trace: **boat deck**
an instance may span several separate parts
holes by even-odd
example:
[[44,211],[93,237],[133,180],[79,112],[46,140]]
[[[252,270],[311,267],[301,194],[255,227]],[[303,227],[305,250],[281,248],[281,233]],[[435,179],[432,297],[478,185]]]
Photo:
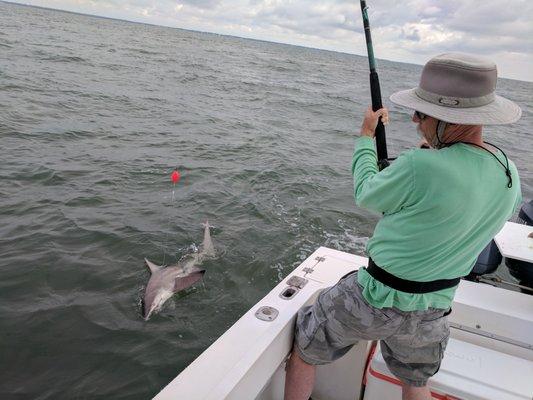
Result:
[[[190,400],[251,399],[267,400],[282,399],[285,374],[285,362],[292,346],[294,321],[297,311],[304,305],[312,303],[320,291],[334,284],[346,273],[367,265],[367,258],[324,247],[320,247],[260,301],[254,306],[154,398],[158,400],[181,398]],[[509,365],[519,365],[512,360],[521,360],[521,371],[510,371],[518,377],[520,390],[531,390],[527,397],[508,395],[509,399],[530,399],[533,392],[533,383],[530,378],[533,374],[533,296],[488,285],[462,280],[457,291],[452,312],[449,317],[452,342],[458,342],[459,346],[451,345],[455,358],[472,359],[472,345],[509,358]],[[341,359],[327,366],[319,366],[313,399],[326,400],[360,399],[371,342],[362,341]],[[478,351],[477,364],[490,361]],[[501,375],[508,373],[502,365]]]

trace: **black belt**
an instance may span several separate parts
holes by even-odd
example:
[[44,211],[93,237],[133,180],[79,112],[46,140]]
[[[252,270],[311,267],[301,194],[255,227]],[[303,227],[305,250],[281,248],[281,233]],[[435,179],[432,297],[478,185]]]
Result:
[[425,282],[412,281],[396,277],[375,264],[373,260],[369,258],[368,266],[366,270],[373,278],[386,285],[394,289],[404,292],[416,294],[433,292],[453,287],[459,284],[461,278],[447,279],[442,279]]

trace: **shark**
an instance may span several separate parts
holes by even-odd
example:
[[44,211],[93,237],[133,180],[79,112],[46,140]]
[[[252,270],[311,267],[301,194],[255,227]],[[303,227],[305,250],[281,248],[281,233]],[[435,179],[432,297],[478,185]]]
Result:
[[166,301],[176,293],[191,286],[203,278],[206,271],[198,267],[207,259],[214,258],[216,254],[210,234],[210,226],[208,220],[203,224],[204,228],[204,236],[198,252],[188,254],[181,258],[177,264],[168,266],[157,265],[145,258],[145,263],[151,272],[151,276],[146,287],[143,303],[143,316],[146,322],[154,312],[158,312]]

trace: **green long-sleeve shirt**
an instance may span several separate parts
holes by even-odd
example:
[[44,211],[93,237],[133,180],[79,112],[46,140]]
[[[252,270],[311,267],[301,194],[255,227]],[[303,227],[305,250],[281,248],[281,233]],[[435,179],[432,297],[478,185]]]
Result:
[[[416,281],[430,281],[440,279],[449,279],[467,275],[471,270],[479,254],[513,214],[521,202],[520,182],[515,165],[509,161],[513,183],[508,189],[508,180],[503,167],[493,156],[483,149],[464,144],[458,144],[438,150],[430,149],[414,149],[403,153],[387,168],[378,173],[373,139],[364,136],[357,139],[352,164],[356,205],[384,214],[367,245],[367,253],[381,268],[400,278]],[[363,294],[368,302],[376,307],[395,307],[405,311],[422,310],[429,308],[447,308],[451,306],[456,287],[425,294],[411,294],[395,290],[379,282],[370,276],[366,270],[361,269],[358,275],[358,282],[364,287]],[[498,152],[497,156],[505,164],[504,156]]]

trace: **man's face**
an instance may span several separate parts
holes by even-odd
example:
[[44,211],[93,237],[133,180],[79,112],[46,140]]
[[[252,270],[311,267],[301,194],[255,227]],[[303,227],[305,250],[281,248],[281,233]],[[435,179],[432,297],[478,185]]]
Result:
[[415,112],[411,120],[417,124],[417,130],[419,133],[427,142],[431,147],[435,147],[438,142],[436,136],[436,130],[438,122],[437,119],[427,115],[422,119],[419,118]]

